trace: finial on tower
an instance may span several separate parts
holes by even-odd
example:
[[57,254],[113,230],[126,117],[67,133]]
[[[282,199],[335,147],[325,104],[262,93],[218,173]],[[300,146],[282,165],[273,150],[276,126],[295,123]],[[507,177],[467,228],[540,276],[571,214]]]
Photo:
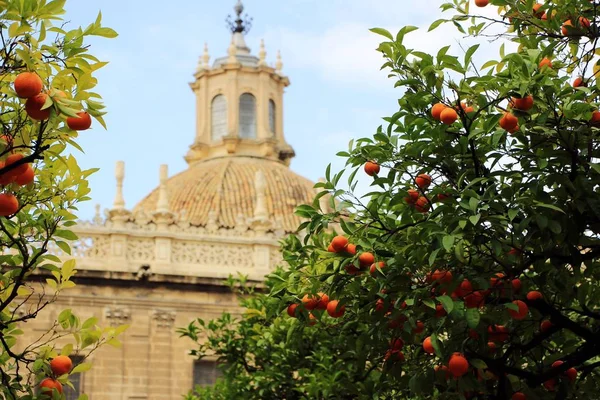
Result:
[[259,65],[261,66],[265,66],[267,65],[266,60],[266,52],[265,48],[264,39],[261,39],[259,54]]
[[123,210],[125,207],[125,202],[123,194],[123,183],[125,174],[124,167],[124,161],[117,161],[116,164],[115,174],[116,182],[116,192],[114,201],[113,205],[113,209],[118,210]]
[[156,212],[161,213],[169,213],[168,193],[167,189],[168,171],[168,165],[163,164],[160,165],[159,176],[160,185],[159,186],[159,194],[156,208]]
[[204,46],[204,50],[202,58],[203,64],[202,64],[204,69],[209,69],[209,62],[210,58],[208,50],[208,46],[206,42],[205,42]]
[[247,34],[251,28],[252,24],[252,18],[246,14],[242,20],[242,14],[244,10],[244,7],[241,1],[242,0],[238,0],[237,4],[233,7],[236,14],[235,20],[232,19],[231,15],[228,15],[226,21],[230,30],[234,34],[236,33]]
[[281,55],[281,53],[279,49],[277,53],[277,58],[275,68],[277,73],[281,73],[283,65]]

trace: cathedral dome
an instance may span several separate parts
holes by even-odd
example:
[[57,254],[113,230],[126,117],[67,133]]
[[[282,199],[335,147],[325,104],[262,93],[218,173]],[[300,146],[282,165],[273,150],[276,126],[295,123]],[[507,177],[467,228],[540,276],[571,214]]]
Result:
[[[207,159],[192,165],[187,169],[166,181],[169,211],[181,215],[193,225],[205,226],[211,218],[219,227],[232,228],[245,223],[255,217],[258,194],[256,182],[257,173],[264,175],[264,203],[268,220],[279,221],[281,229],[287,232],[295,232],[301,222],[300,218],[294,214],[294,209],[301,204],[311,203],[315,197],[314,183],[293,172],[285,165],[280,162],[257,157],[243,156],[225,157]],[[142,211],[150,213],[156,209],[160,191],[158,187],[137,204],[133,211]]]

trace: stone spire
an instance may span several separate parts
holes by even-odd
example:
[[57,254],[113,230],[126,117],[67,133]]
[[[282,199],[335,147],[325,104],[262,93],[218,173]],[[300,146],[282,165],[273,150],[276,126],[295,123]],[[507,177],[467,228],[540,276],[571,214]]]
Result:
[[162,164],[159,170],[159,180],[160,184],[159,187],[159,195],[157,203],[156,212],[161,213],[169,213],[168,192],[167,186],[168,174],[168,165]]
[[282,69],[283,65],[281,56],[281,52],[278,50],[277,54],[277,58],[275,68],[277,73],[280,74],[282,73]]
[[264,39],[261,39],[259,54],[259,66],[265,66],[267,65],[266,60],[266,52],[265,48]]
[[125,209],[125,202],[123,194],[123,185],[125,173],[124,166],[124,161],[117,161],[115,170],[116,186],[116,191],[114,200],[113,205],[113,210],[121,210]]
[[203,55],[200,57],[197,70],[199,71],[206,70],[210,69],[209,62],[210,58],[208,50],[208,46],[206,42],[205,41]]

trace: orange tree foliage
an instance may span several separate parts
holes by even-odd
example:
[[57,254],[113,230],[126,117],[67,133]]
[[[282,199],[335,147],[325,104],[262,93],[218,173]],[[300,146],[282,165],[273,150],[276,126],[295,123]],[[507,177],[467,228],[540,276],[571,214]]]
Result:
[[[596,1],[576,0],[546,1],[541,5],[529,0],[490,0],[488,7],[498,11],[497,17],[476,17],[480,9],[462,0],[441,5],[449,16],[434,22],[430,29],[449,22],[464,34],[501,36],[514,51],[509,52],[502,46],[500,58],[476,65],[477,44],[455,57],[447,46],[434,55],[407,48],[402,41],[415,27],[406,26],[395,36],[382,29],[372,30],[387,39],[379,46],[396,86],[403,89],[398,111],[372,137],[356,140],[338,156],[347,158],[346,168],[335,175],[327,169],[327,181],[316,185],[337,199],[337,212],[324,213],[316,203],[299,207],[297,214],[310,219],[300,227],[307,233],[302,242],[293,237],[286,241],[283,254],[290,267],[276,271],[268,280],[269,295],[261,296],[238,324],[218,324],[207,328],[209,341],[194,354],[216,353],[225,362],[223,383],[204,391],[219,399],[219,388],[254,399],[258,390],[266,390],[265,398],[307,398],[578,399],[599,393],[600,334],[600,249],[599,78],[600,67],[597,61],[600,5]],[[302,298],[322,292],[346,306],[343,317],[334,319]],[[333,236],[326,229],[339,222],[340,231],[357,250],[327,251]],[[353,194],[358,179],[371,181],[372,191],[362,199]],[[378,264],[370,271],[363,254],[371,253]],[[260,354],[276,360],[263,366],[255,361]],[[297,303],[296,318],[287,316],[288,305]],[[382,166],[377,174],[371,164],[366,172],[362,169],[369,160]],[[231,374],[242,357],[251,369],[238,368]],[[341,189],[341,179],[347,180],[351,190]],[[214,327],[228,333],[223,341]],[[271,333],[287,327],[287,335]],[[269,385],[269,377],[283,386]],[[313,382],[323,390],[311,391]],[[187,330],[203,330],[193,324]]]
[[[73,154],[66,154],[68,147],[81,150],[77,142],[78,131],[89,127],[89,114],[99,124],[104,125],[101,97],[93,91],[97,83],[94,72],[106,64],[92,55],[86,42],[89,36],[116,37],[114,30],[101,26],[101,15],[85,28],[68,29],[63,22],[65,0],[0,0],[0,160],[0,399],[12,400],[49,399],[63,399],[70,389],[69,374],[86,371],[92,365],[86,362],[73,367],[64,356],[75,354],[86,357],[103,344],[120,345],[116,337],[125,327],[101,329],[93,317],[82,322],[70,308],[60,312],[56,320],[46,326],[47,331],[30,332],[33,321],[63,291],[76,285],[71,279],[75,272],[75,260],[62,261],[57,255],[59,249],[65,256],[71,253],[70,242],[78,238],[70,229],[76,222],[77,204],[90,198],[87,177],[95,170],[81,170]],[[23,333],[29,333],[28,340],[23,339]],[[55,347],[59,338],[63,346]]]

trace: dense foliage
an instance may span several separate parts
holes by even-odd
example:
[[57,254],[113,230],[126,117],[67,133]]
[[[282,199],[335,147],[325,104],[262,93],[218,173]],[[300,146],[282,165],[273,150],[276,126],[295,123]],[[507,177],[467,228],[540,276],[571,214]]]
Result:
[[[460,57],[453,55],[448,45],[432,55],[405,47],[404,36],[418,34],[415,27],[406,26],[395,36],[382,29],[372,29],[387,39],[379,46],[396,87],[403,88],[398,110],[371,138],[358,139],[339,155],[348,159],[346,169],[335,174],[327,170],[327,182],[317,184],[338,208],[335,213],[323,213],[317,204],[301,206],[296,213],[307,218],[302,241],[292,237],[285,242],[284,255],[289,266],[270,275],[267,285],[270,294],[245,301],[246,313],[236,324],[227,317],[207,324],[192,324],[186,331],[194,331],[201,345],[195,355],[215,354],[224,363],[224,379],[214,387],[202,389],[200,398],[299,398],[580,399],[600,392],[597,368],[600,364],[600,263],[600,166],[598,162],[600,139],[598,29],[600,6],[596,1],[576,0],[547,1],[539,5],[530,0],[455,1],[441,5],[450,17],[432,23],[430,30],[448,22],[472,37],[490,35],[511,44],[501,48],[500,59],[474,64],[479,45],[464,49]],[[373,191],[362,199],[354,195],[357,180],[371,179]],[[339,300],[339,306],[319,311],[318,303]],[[498,11],[497,17],[474,15],[490,8]],[[346,179],[351,190],[343,190],[342,179]],[[338,237],[328,229],[339,225]]]
[[[123,327],[106,329],[99,328],[95,317],[81,322],[69,308],[63,311],[52,326],[36,340],[26,342],[21,337],[33,319],[55,300],[58,293],[75,285],[70,279],[75,272],[74,260],[63,262],[49,251],[56,247],[70,255],[69,242],[78,238],[69,228],[76,222],[77,203],[88,200],[89,188],[86,179],[94,170],[81,170],[74,156],[67,153],[68,147],[81,150],[77,143],[78,131],[88,129],[93,118],[104,126],[101,97],[92,91],[97,83],[93,73],[106,64],[89,53],[86,38],[92,36],[116,37],[114,30],[101,26],[101,16],[86,28],[66,30],[62,18],[65,0],[0,0],[0,189],[0,358],[0,399],[60,399],[68,389],[70,374],[88,370],[91,364],[85,363],[73,367],[68,356],[75,353],[84,357],[104,343],[119,345],[116,337]],[[57,349],[53,342],[59,338],[70,343]],[[38,283],[40,274],[50,276],[43,287]]]

